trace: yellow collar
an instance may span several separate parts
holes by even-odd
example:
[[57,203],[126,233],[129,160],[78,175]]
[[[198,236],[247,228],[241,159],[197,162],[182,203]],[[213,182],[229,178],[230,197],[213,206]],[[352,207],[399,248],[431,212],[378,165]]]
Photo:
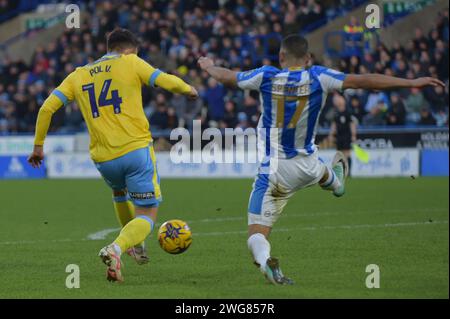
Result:
[[304,67],[291,67],[287,69],[290,71],[298,71],[304,69]]

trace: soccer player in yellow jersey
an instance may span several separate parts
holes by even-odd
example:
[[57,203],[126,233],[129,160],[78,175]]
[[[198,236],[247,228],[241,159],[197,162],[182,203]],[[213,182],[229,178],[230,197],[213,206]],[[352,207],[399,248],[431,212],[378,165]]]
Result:
[[199,98],[196,89],[177,77],[156,69],[137,56],[139,41],[130,31],[123,29],[116,29],[107,35],[107,47],[108,53],[98,60],[77,69],[67,76],[45,101],[39,112],[36,125],[34,149],[28,160],[33,167],[39,167],[44,157],[43,146],[53,113],[74,99],[79,105],[90,135],[90,154],[97,168],[113,193],[114,210],[123,229],[113,243],[101,249],[99,255],[107,267],[107,279],[111,281],[123,281],[120,255],[127,251],[141,265],[148,261],[143,241],[151,232],[157,217],[157,212],[161,196],[155,156],[148,121],[143,111],[141,91],[142,85],[157,86],[174,93],[183,94],[192,99]]

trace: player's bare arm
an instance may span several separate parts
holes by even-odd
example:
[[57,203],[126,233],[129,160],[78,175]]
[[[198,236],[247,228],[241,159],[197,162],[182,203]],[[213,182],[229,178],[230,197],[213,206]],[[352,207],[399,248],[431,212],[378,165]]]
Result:
[[236,81],[237,72],[230,70],[226,68],[220,67],[214,65],[214,61],[210,58],[206,57],[199,57],[198,63],[201,69],[205,71],[216,80],[221,83],[227,86],[233,87],[237,87],[237,79]]
[[378,74],[349,74],[344,81],[343,85],[343,89],[353,88],[354,89],[363,89],[384,90],[404,88],[423,88],[427,86],[440,86],[445,87],[444,83],[438,79],[431,77],[423,77],[415,79],[406,79]]

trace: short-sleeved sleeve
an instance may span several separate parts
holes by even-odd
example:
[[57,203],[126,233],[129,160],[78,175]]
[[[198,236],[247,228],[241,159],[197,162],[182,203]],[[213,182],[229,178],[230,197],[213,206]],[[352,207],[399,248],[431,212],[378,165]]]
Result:
[[268,75],[272,71],[279,70],[275,68],[270,66],[264,66],[259,68],[247,71],[237,73],[237,83],[238,87],[242,89],[255,90],[259,90],[264,77]]
[[133,55],[135,70],[138,76],[141,81],[141,83],[150,86],[155,86],[155,82],[157,77],[163,72],[158,69],[156,69],[153,67],[148,63],[142,59],[135,55]]
[[313,66],[313,69],[324,91],[329,92],[336,90],[342,90],[342,86],[344,81],[347,75],[339,71],[321,66]]
[[68,104],[69,102],[74,100],[75,95],[75,91],[74,82],[75,72],[72,72],[72,73],[68,75],[58,87],[53,90],[52,95],[54,95],[60,99],[64,106]]

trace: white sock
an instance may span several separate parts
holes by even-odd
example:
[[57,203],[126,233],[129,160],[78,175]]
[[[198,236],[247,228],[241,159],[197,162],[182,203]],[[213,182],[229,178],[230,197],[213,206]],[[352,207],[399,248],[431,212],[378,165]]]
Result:
[[264,271],[264,268],[266,264],[267,260],[270,256],[270,244],[262,233],[255,233],[249,237],[247,242],[248,246],[248,247],[252,253],[255,261],[260,265],[261,271]]
[[120,246],[114,243],[113,242],[113,246],[117,254],[120,256],[122,253]]
[[321,187],[326,190],[336,190],[339,186],[340,188],[341,184],[339,180],[333,170],[327,167],[326,168],[328,171],[328,177],[326,181],[320,184]]

